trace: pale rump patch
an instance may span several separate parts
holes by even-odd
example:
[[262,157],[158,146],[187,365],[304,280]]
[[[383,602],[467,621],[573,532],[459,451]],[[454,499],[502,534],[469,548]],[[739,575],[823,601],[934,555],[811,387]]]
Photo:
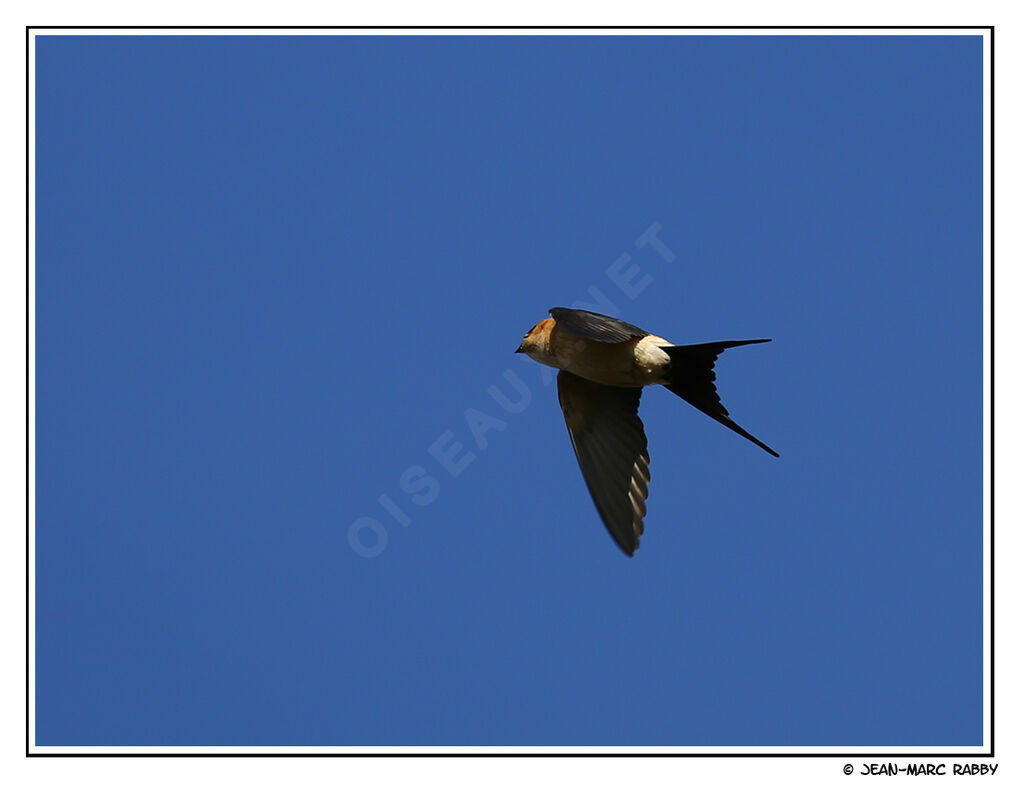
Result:
[[635,370],[639,383],[644,385],[662,383],[668,379],[668,373],[670,366],[670,357],[661,347],[674,345],[660,337],[650,334],[637,342],[634,350]]

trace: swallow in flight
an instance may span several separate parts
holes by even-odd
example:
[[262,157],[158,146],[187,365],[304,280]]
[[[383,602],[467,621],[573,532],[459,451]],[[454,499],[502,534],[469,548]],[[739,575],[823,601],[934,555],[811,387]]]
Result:
[[701,411],[774,456],[780,455],[734,422],[721,402],[715,386],[714,362],[725,349],[770,341],[762,339],[677,345],[626,322],[590,311],[553,307],[550,318],[540,321],[528,332],[517,350],[542,364],[559,369],[557,380],[558,396],[578,462],[596,508],[613,539],[629,557],[637,550],[642,533],[650,478],[647,441],[638,410],[643,385],[662,385]]

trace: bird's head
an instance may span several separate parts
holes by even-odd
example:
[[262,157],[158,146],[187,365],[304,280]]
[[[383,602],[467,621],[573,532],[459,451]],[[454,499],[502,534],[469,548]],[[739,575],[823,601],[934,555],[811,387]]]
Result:
[[525,354],[542,364],[554,366],[553,358],[550,351],[550,341],[552,329],[555,322],[553,318],[548,318],[536,323],[524,337],[516,352]]

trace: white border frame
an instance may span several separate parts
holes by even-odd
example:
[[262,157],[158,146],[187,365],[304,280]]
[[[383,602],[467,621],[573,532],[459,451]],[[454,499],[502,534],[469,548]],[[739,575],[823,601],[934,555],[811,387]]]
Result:
[[[28,754],[85,755],[150,754],[178,756],[223,754],[336,755],[368,754],[375,755],[530,755],[602,755],[841,756],[876,758],[887,755],[956,757],[987,755],[992,752],[992,513],[992,335],[992,88],[992,31],[986,27],[935,27],[910,28],[776,28],[772,27],[726,28],[516,28],[432,28],[402,29],[380,28],[182,28],[166,27],[136,28],[28,28],[28,253],[28,593]],[[38,746],[35,742],[35,170],[35,39],[37,35],[214,36],[260,35],[315,36],[421,35],[659,35],[663,36],[754,35],[766,36],[809,35],[981,36],[983,40],[983,426],[983,553],[983,745],[974,747],[871,747],[761,746],[595,747],[343,746],[290,747],[286,746]]]

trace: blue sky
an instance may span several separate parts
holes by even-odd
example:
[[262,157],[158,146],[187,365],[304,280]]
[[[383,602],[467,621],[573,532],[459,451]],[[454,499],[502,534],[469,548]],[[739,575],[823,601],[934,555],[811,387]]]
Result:
[[[982,40],[974,37],[40,37],[36,38],[37,743],[41,745],[981,745],[982,727]],[[775,460],[661,389],[642,397],[652,468],[647,531],[635,558],[624,558],[602,527],[579,474],[550,379],[512,350],[549,307],[585,301],[678,343],[770,337],[774,343],[729,350],[718,363],[719,390],[734,419],[782,454]],[[434,455],[447,451],[468,464],[455,478]],[[616,269],[646,288],[628,295],[613,280]]]

